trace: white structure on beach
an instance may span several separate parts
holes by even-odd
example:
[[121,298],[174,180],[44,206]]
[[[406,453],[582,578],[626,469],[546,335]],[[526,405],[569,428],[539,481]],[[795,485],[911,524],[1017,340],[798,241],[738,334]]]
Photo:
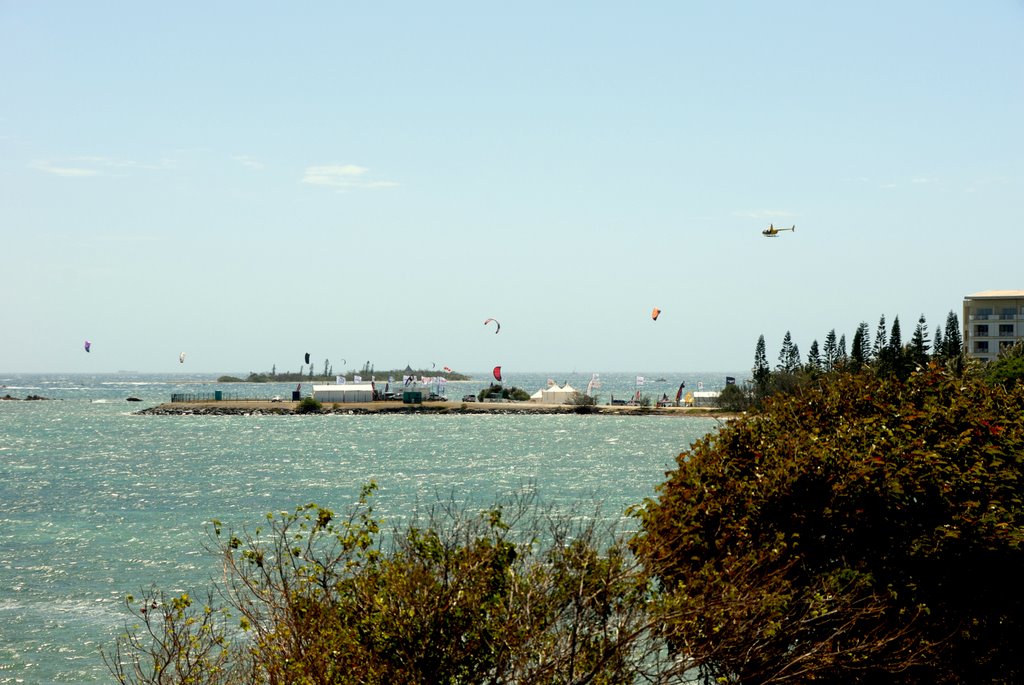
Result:
[[717,407],[719,402],[720,392],[718,391],[697,391],[692,393],[693,401],[692,407]]
[[540,401],[545,404],[563,404],[571,402],[579,392],[566,382],[565,386],[559,387],[556,383],[548,388],[540,391],[541,397]]
[[323,403],[338,403],[371,402],[373,398],[373,386],[369,383],[349,383],[345,384],[326,384],[313,386],[313,398]]

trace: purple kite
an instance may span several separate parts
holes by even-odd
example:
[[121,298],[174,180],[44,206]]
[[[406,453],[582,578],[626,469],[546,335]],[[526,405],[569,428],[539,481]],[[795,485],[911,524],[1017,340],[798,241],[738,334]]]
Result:
[[85,340],[84,343],[84,349],[88,354],[90,351],[91,347],[91,343],[89,340]]

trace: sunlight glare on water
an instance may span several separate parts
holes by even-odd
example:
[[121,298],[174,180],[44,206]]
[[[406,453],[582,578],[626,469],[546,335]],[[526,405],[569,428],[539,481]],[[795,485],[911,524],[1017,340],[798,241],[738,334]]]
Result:
[[379,485],[373,504],[387,527],[399,525],[418,510],[440,500],[482,509],[515,493],[536,492],[543,503],[567,510],[575,506],[614,517],[651,494],[679,453],[718,425],[713,419],[560,415],[469,415],[139,416],[124,407],[125,394],[145,397],[147,407],[165,400],[177,386],[133,381],[130,386],[93,380],[36,378],[23,383],[55,401],[0,403],[0,678],[0,683],[71,683],[110,682],[98,650],[109,645],[128,617],[122,598],[154,584],[168,592],[203,592],[217,572],[216,560],[205,549],[208,522],[216,517],[230,527],[256,526],[267,512],[289,510],[311,501],[341,512],[357,499],[361,486],[373,480]]

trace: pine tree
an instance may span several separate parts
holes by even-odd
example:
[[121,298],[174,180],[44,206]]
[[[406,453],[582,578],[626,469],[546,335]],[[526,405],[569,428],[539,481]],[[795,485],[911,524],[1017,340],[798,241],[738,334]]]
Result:
[[963,340],[957,315],[951,310],[947,316],[944,335],[944,355],[945,359],[953,359],[959,357],[963,351]]
[[880,318],[876,331],[874,342],[871,352],[872,359],[876,361],[883,361],[884,353],[887,347],[887,338],[885,317],[883,313]]
[[793,357],[793,345],[790,331],[787,330],[779,353],[778,360],[777,371],[790,372],[794,370],[791,366],[791,361]]
[[912,368],[912,357],[910,351],[904,349],[901,338],[901,330],[898,316],[896,316],[893,321],[886,353],[888,358],[888,371],[899,378],[904,379],[908,376]]
[[812,342],[808,356],[808,360],[807,364],[809,369],[813,372],[821,372],[823,369],[821,356],[820,355],[818,342],[815,338]]
[[928,360],[928,353],[930,348],[925,317],[922,312],[919,318],[912,339],[910,346],[910,356],[914,364],[921,366],[926,365]]
[[766,357],[766,347],[763,334],[759,336],[755,352],[755,357],[753,371],[753,379],[757,393],[763,398],[766,394],[771,372]]
[[837,347],[836,358],[836,368],[844,366],[848,363],[848,358],[845,334],[840,337]]
[[789,371],[792,372],[798,371],[801,367],[801,357],[798,345],[794,343],[791,347],[789,357],[787,361],[787,366]]
[[888,347],[889,349],[897,352],[902,351],[901,331],[898,316],[895,316],[890,334]]
[[870,363],[872,358],[871,353],[870,330],[867,322],[861,322],[858,327],[858,331],[861,335],[861,341],[860,354],[865,364]]
[[868,344],[867,337],[869,333],[867,324],[862,322],[856,330],[851,345],[850,357],[851,359],[851,365],[854,371],[860,370],[869,360],[870,356],[870,348]]
[[824,351],[824,367],[825,371],[830,372],[835,369],[837,358],[837,337],[834,329],[831,329],[825,338]]
[[942,335],[942,330],[940,326],[936,326],[934,340],[932,349],[933,351],[932,357],[939,360],[944,359],[945,350],[944,348],[945,344]]

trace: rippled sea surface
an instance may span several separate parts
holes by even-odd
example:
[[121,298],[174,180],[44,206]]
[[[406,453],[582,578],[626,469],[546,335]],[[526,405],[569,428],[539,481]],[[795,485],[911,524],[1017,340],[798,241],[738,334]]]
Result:
[[[232,528],[256,524],[264,514],[313,502],[341,511],[356,499],[362,484],[377,481],[376,510],[389,524],[399,522],[417,507],[441,499],[485,507],[512,493],[534,490],[544,502],[563,507],[601,502],[603,511],[617,513],[651,495],[680,452],[719,425],[714,419],[658,417],[457,415],[433,416],[138,416],[131,412],[169,400],[171,392],[209,391],[214,386],[202,379],[134,376],[8,376],[0,378],[0,396],[43,395],[51,401],[0,401],[0,683],[71,683],[112,682],[99,654],[126,623],[122,597],[154,584],[167,591],[201,591],[217,573],[216,561],[204,550],[206,523],[216,517]],[[607,379],[623,396],[633,390],[633,376]],[[250,391],[268,396],[292,389],[269,386]],[[449,395],[474,392],[480,383],[449,389]],[[542,374],[521,384],[532,391],[546,380]],[[681,382],[665,375],[664,392]],[[126,403],[127,396],[140,397],[142,403]]]

